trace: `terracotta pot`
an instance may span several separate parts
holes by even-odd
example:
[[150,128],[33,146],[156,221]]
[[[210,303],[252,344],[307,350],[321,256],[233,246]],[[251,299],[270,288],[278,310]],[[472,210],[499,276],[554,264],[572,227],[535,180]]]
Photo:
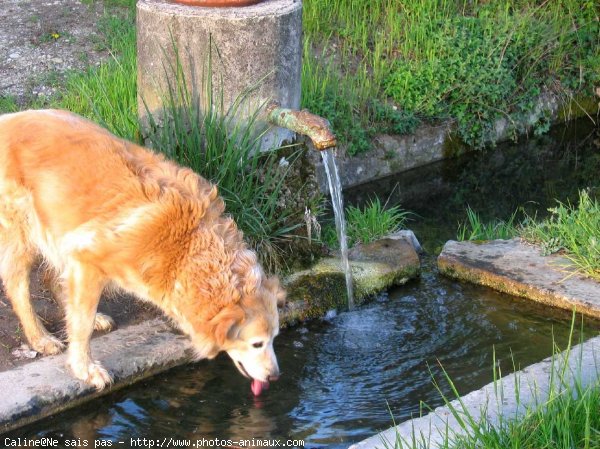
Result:
[[190,6],[217,7],[239,7],[253,5],[259,3],[264,0],[171,0],[175,3]]

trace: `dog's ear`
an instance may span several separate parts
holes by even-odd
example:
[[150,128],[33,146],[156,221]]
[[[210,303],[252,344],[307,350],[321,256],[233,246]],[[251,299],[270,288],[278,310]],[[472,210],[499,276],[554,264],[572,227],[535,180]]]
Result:
[[283,307],[285,304],[286,294],[285,290],[281,287],[279,279],[275,276],[269,278],[264,281],[264,287],[270,291],[272,295],[276,298],[278,308],[279,307]]
[[214,317],[210,321],[213,336],[216,344],[222,347],[227,339],[235,338],[233,334],[236,327],[241,324],[245,317],[245,315],[241,307],[237,306],[228,306],[222,310]]

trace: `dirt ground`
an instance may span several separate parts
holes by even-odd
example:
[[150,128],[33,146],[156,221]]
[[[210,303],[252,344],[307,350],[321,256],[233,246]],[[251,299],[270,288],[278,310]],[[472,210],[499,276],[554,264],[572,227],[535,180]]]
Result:
[[[42,356],[30,348],[21,330],[21,326],[10,305],[10,301],[2,290],[0,294],[0,372],[31,361]],[[128,295],[121,294],[102,297],[98,310],[110,316],[115,320],[117,328],[139,323],[145,320],[159,316],[160,312],[152,306],[142,302]],[[32,275],[30,284],[32,301],[37,312],[47,329],[62,340],[66,340],[64,313],[59,303],[53,299],[51,294],[40,280],[41,272],[38,268]]]
[[0,0],[0,97],[10,97],[16,99],[19,104],[40,100],[51,96],[64,79],[65,74],[72,70],[78,70],[99,63],[108,53],[102,50],[101,40],[96,26],[103,14],[104,8],[102,2],[89,0],[84,3],[76,0]]
[[[97,25],[104,12],[104,6],[101,1],[53,0],[0,0],[0,97],[11,97],[20,104],[41,100],[54,94],[68,72],[72,70],[81,70],[90,65],[98,64],[108,54],[101,49]],[[5,294],[0,291],[0,372],[41,357],[28,348],[19,323]],[[141,303],[128,296],[102,298],[99,310],[113,317],[119,327],[139,322],[159,314],[152,307]],[[31,288],[34,305],[47,328],[64,340],[64,323],[62,309],[51,297],[50,293],[40,284],[37,272],[32,276]]]

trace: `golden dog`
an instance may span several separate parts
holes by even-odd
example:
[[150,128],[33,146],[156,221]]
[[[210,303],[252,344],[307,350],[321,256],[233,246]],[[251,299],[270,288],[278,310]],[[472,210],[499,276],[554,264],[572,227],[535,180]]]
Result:
[[267,278],[257,261],[255,253],[248,249],[232,219],[223,215],[225,202],[218,196],[216,187],[190,170],[168,161],[162,156],[119,138],[81,117],[64,111],[41,110],[0,115],[0,276],[27,338],[33,349],[45,354],[59,353],[65,345],[44,328],[30,303],[29,276],[33,262],[40,257],[59,275],[58,294],[65,308],[69,346],[68,364],[76,377],[100,389],[112,382],[109,373],[90,356],[90,338],[94,329],[106,329],[112,326],[110,318],[96,313],[100,295],[105,288],[117,287],[157,306],[192,340],[198,358],[213,358],[222,350],[227,351],[242,374],[252,380],[252,390],[256,395],[280,374],[272,345],[279,328],[277,305],[285,296],[276,278]]

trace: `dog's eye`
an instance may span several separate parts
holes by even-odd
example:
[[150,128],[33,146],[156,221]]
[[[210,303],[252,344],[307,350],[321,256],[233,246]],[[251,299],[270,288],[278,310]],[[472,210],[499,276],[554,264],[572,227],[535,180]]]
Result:
[[261,348],[263,346],[263,342],[257,342],[252,344],[252,346],[255,348]]

